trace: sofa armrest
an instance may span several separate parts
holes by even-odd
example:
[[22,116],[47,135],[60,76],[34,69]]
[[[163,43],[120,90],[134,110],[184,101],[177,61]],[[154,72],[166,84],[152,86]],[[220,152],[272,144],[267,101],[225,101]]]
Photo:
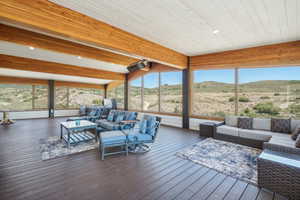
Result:
[[225,125],[225,121],[217,123],[215,123],[213,131],[213,137],[214,139],[217,133],[216,130],[217,132],[217,127],[224,125]]
[[300,155],[300,148],[292,147],[285,146],[276,144],[273,144],[268,142],[264,142],[263,147],[263,149],[268,149],[274,151],[285,153]]

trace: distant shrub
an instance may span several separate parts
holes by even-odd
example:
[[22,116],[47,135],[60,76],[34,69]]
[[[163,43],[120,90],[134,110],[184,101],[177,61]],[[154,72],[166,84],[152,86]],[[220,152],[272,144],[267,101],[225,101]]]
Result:
[[260,97],[260,99],[270,99],[270,97],[268,96],[264,96]]
[[280,96],[280,93],[274,93],[274,96]]
[[250,102],[249,98],[245,97],[241,96],[243,97],[239,97],[239,102]]
[[99,99],[94,99],[92,102],[92,104],[96,104],[97,105],[101,104],[101,100]]
[[289,111],[293,114],[300,114],[300,105],[298,104],[292,104],[288,107],[289,109]]
[[280,108],[275,106],[274,106],[272,102],[267,102],[265,103],[258,103],[258,104],[254,106],[254,111],[255,109],[257,113],[267,114],[272,115],[278,115],[280,111]]
[[[238,101],[241,102],[250,102],[249,98],[245,97],[242,96],[241,98],[240,96]],[[235,97],[230,97],[229,100],[229,102],[234,102],[235,101]]]
[[213,113],[213,116],[224,118],[225,118],[226,114],[224,113],[226,112],[220,111]]

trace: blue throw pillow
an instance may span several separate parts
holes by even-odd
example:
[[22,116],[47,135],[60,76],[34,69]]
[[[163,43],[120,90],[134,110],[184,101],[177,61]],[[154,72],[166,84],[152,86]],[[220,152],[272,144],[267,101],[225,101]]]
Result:
[[93,116],[97,115],[97,111],[96,110],[92,110],[89,114],[89,116]]
[[146,133],[147,125],[147,121],[145,120],[143,120],[139,122],[139,131],[141,134],[145,134]]
[[123,114],[125,113],[118,113],[118,115],[116,117],[115,122],[119,123],[120,122],[123,120],[124,120],[125,115]]
[[147,122],[146,134],[150,134],[149,135],[153,136],[155,135],[156,121],[156,117],[154,116],[150,116],[152,117],[148,117]]
[[107,116],[107,121],[113,121],[114,117],[114,111],[110,111],[108,117]]

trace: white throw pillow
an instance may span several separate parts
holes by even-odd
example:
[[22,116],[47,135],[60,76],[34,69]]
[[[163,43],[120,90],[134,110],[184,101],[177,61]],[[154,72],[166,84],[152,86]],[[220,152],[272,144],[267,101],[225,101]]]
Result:
[[236,116],[226,116],[225,119],[225,124],[229,126],[236,127],[237,127],[238,121],[238,117]]
[[253,118],[253,129],[261,130],[265,130],[270,131],[271,129],[271,119],[259,118]]
[[291,122],[291,131],[292,133],[299,124],[300,126],[300,120],[298,120],[292,119]]

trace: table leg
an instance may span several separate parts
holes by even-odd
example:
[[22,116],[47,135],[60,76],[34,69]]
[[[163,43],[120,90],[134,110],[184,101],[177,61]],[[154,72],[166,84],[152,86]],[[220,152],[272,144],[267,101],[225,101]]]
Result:
[[68,129],[67,133],[68,132],[67,145],[68,149],[70,146],[70,131]]
[[61,124],[60,126],[60,134],[61,132],[60,139],[64,138],[63,137],[63,128]]
[[95,141],[97,142],[98,141],[98,137],[97,128],[94,129],[95,133],[94,131],[95,137]]

